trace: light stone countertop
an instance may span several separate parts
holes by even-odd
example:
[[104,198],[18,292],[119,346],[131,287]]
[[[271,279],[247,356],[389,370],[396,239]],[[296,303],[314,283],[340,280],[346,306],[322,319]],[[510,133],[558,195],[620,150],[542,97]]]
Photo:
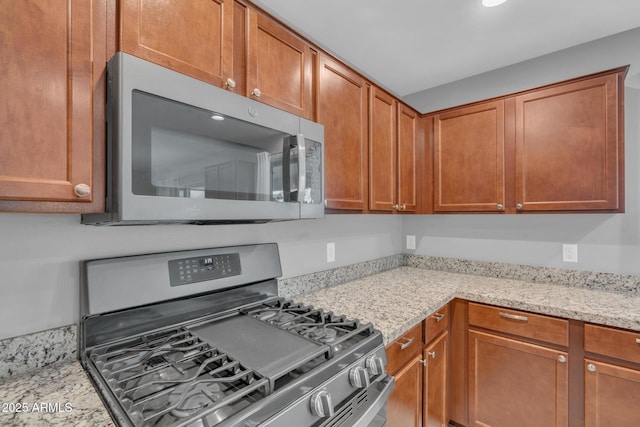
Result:
[[26,373],[12,377],[0,378],[0,426],[80,426],[111,427],[115,425],[79,362],[73,360],[53,364],[39,369],[33,373]]
[[[474,301],[640,331],[640,296],[574,287],[462,274],[408,267],[401,267],[351,281],[347,283],[295,296],[293,300],[331,310],[336,314],[372,323],[383,333],[385,344],[389,344],[419,322],[456,297]],[[30,373],[0,379],[0,426],[114,426],[113,422],[78,361],[67,361],[53,364]],[[29,413],[17,413],[8,406],[26,402]],[[46,403],[46,411],[34,412],[34,404]]]
[[297,301],[332,310],[335,314],[370,322],[383,333],[385,346],[422,320],[456,297],[478,302],[629,329],[640,331],[640,296],[574,287],[461,274],[407,267],[401,267],[359,279],[344,284],[293,297]]

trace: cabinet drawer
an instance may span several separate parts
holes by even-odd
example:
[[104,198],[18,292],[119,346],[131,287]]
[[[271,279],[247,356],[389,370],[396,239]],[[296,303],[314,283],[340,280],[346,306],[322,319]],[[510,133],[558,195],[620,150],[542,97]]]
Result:
[[423,339],[423,326],[421,322],[386,347],[386,353],[388,361],[387,370],[389,374],[393,375],[413,357],[421,352],[424,344]]
[[469,325],[476,326],[493,330],[560,345],[564,346],[568,346],[568,321],[566,320],[509,309],[469,303]]
[[439,335],[444,331],[448,329],[449,321],[449,306],[445,305],[430,316],[425,319],[424,340],[425,343],[428,343]]
[[585,351],[612,357],[636,363],[640,363],[640,332],[630,332],[594,325],[586,324],[584,330],[584,341]]

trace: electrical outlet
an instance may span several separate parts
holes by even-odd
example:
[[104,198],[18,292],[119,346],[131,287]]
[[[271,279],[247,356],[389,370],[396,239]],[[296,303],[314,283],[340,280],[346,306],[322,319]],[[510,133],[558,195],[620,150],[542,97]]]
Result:
[[334,262],[335,260],[335,243],[331,242],[329,243],[327,243],[327,262]]
[[563,244],[562,247],[562,251],[563,261],[566,262],[570,262],[577,263],[578,261],[578,249],[577,244]]
[[413,250],[417,249],[416,248],[416,236],[414,235],[407,235],[406,238],[406,249]]

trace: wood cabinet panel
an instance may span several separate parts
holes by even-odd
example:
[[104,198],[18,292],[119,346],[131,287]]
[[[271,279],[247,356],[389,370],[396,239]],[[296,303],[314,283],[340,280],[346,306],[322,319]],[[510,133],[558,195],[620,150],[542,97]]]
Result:
[[369,158],[369,210],[393,211],[396,204],[396,167],[397,135],[396,131],[397,125],[397,101],[392,97],[374,86],[371,91],[370,108],[370,117],[369,121],[370,129]]
[[519,210],[614,210],[619,208],[620,193],[623,177],[621,95],[622,80],[620,74],[607,75],[536,91],[515,97],[516,119],[516,203],[522,206]]
[[424,342],[428,343],[435,338],[444,331],[448,330],[449,322],[449,305],[445,305],[439,309],[434,313],[425,319],[425,333]]
[[386,347],[386,351],[388,363],[386,369],[391,374],[395,373],[415,356],[421,352],[424,345],[423,338],[423,324],[421,322]]
[[622,427],[637,427],[640,423],[640,407],[637,400],[640,395],[640,371],[614,365],[585,358],[585,427],[607,427],[611,426]]
[[395,375],[395,387],[390,396],[387,402],[387,427],[422,427],[422,380],[423,374],[422,355],[420,354]]
[[368,86],[363,78],[340,63],[324,55],[319,55],[319,85],[317,105],[317,121],[325,126],[325,186],[326,208],[365,211],[368,205]]
[[640,363],[640,332],[623,331],[611,328],[601,326],[586,324],[584,328],[584,343],[585,351],[599,354],[635,363]]
[[233,0],[181,0],[173,1],[151,0],[122,0],[120,17],[121,49],[130,54],[219,86],[225,85],[227,78],[232,76],[232,52]]
[[529,313],[511,309],[489,306],[473,303],[469,303],[469,325],[476,326],[497,331],[511,334],[568,347],[568,333],[569,323],[567,320]]
[[[416,212],[418,205],[418,169],[417,165],[418,159],[419,130],[418,125],[418,114],[412,109],[401,103],[398,103],[397,136],[397,202],[402,208],[402,212]],[[426,163],[426,158],[420,160]]]
[[469,330],[469,426],[519,426],[524,427],[555,426],[568,426],[568,372],[567,353],[490,334]]
[[275,22],[267,17],[255,11],[249,11],[249,17],[248,52],[246,86],[246,95],[276,107],[307,118],[312,119],[312,54],[310,46]]
[[448,346],[448,334],[444,333],[424,350],[423,354],[423,358],[426,362],[424,369],[424,381],[423,427],[447,427],[449,419],[448,410],[448,399],[449,395],[448,378],[449,357]]
[[503,211],[505,203],[504,111],[504,101],[496,101],[458,109],[434,116],[434,212],[461,211]]
[[[103,1],[90,2],[75,0],[41,1],[34,0],[16,1],[1,0],[0,5],[0,49],[2,56],[0,63],[0,91],[4,101],[0,105],[0,211],[64,212],[88,212],[104,210],[102,171],[104,166],[94,172],[94,162],[99,167],[104,143],[104,119],[93,121],[92,112],[95,102],[96,114],[104,111],[104,68],[106,49],[106,7]],[[91,191],[89,195],[81,197],[74,193],[77,184],[86,184]]]

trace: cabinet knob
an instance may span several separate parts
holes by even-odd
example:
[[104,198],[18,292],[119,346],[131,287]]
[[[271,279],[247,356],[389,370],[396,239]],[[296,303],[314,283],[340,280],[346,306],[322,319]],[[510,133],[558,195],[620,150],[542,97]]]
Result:
[[91,193],[91,188],[89,185],[82,183],[78,184],[74,187],[74,192],[77,197],[86,197],[90,195]]
[[429,355],[428,356],[432,358],[433,359],[437,358],[436,357],[436,351],[430,351],[426,353]]
[[251,95],[257,98],[259,98],[261,96],[261,92],[260,89],[256,88],[255,87],[251,93]]
[[561,363],[565,363],[567,359],[566,356],[562,355],[558,355],[557,360]]
[[232,89],[236,87],[236,81],[232,78],[228,78],[226,81],[226,86],[228,89]]
[[406,205],[404,204],[403,203],[400,207],[401,210],[406,210]]
[[394,204],[393,207],[393,209],[398,210],[400,209],[400,205],[396,204]]
[[504,210],[504,206],[502,204],[498,204],[497,207],[498,210]]
[[596,366],[594,364],[590,363],[587,366],[587,370],[590,372],[596,372],[597,370]]
[[523,205],[521,203],[517,203],[519,204],[516,204],[516,208],[517,210],[521,210],[523,209]]

